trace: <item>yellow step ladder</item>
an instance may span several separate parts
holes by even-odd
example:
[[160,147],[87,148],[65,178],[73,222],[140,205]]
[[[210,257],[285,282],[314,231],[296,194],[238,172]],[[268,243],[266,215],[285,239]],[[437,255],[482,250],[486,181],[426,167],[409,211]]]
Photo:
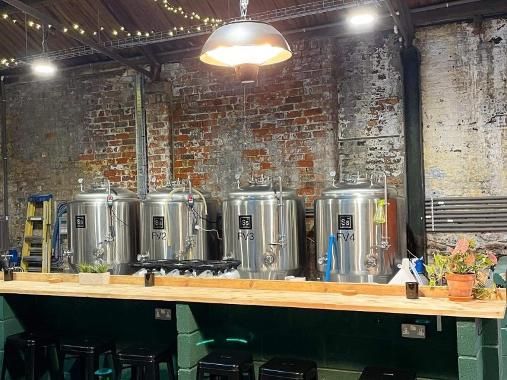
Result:
[[51,266],[51,230],[53,202],[51,193],[50,194],[34,195],[28,197],[27,216],[25,223],[24,238],[22,248],[22,257],[21,266],[25,271],[36,272],[49,273]]

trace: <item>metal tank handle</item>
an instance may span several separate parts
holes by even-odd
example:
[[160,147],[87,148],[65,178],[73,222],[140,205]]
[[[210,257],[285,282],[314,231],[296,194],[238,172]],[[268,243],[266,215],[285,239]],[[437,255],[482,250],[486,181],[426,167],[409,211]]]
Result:
[[285,216],[284,209],[282,177],[280,176],[278,177],[279,187],[279,195],[276,194],[276,190],[274,188],[275,196],[278,200],[277,207],[278,205],[278,227],[279,231],[278,236],[278,241],[273,243],[269,243],[271,253],[266,254],[264,259],[265,265],[269,266],[273,264],[275,260],[273,246],[277,246],[280,247],[280,254],[285,256],[286,243],[285,228]]

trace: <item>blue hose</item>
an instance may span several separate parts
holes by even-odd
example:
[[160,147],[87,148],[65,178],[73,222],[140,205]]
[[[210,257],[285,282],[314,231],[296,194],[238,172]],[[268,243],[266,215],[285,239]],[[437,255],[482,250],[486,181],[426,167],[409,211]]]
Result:
[[332,233],[329,237],[328,241],[327,256],[326,268],[325,272],[324,281],[329,282],[330,282],[331,278],[331,274],[333,258],[333,248],[335,248],[336,240],[336,238]]

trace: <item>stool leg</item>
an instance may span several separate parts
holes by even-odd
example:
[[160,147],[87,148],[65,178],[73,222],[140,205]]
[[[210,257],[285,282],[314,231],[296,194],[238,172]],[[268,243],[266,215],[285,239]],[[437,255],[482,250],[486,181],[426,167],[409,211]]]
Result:
[[84,379],[87,380],[94,380],[95,374],[94,374],[96,369],[98,369],[99,363],[99,356],[95,354],[86,354],[84,357]]
[[59,374],[58,378],[61,380],[64,380],[64,376],[65,358],[65,353],[61,351],[61,348],[58,353],[58,358]]
[[195,380],[204,380],[205,378],[205,370],[203,368],[199,368],[198,366],[197,375],[197,379]]
[[26,348],[25,353],[25,379],[28,380],[35,380],[35,346],[31,346]]
[[4,349],[4,355],[2,365],[1,375],[0,378],[1,380],[5,380],[6,372],[6,368],[7,358],[9,351],[9,347],[7,344]]
[[138,380],[142,379],[143,375],[143,367],[135,365],[131,367],[131,379],[134,380]]
[[113,378],[117,380],[121,379],[123,369],[123,365],[119,365],[117,370],[115,370],[114,375],[114,377]]
[[167,364],[167,366],[169,377],[170,380],[176,380],[176,375],[174,369],[173,363],[172,356],[168,359]]
[[152,363],[148,365],[145,367],[146,373],[145,380],[160,380],[159,365],[158,363]]

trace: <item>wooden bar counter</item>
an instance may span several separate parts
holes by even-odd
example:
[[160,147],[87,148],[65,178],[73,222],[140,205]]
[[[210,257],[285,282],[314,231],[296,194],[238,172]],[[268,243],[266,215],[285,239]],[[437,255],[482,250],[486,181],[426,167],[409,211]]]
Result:
[[156,278],[155,287],[144,287],[144,278],[129,276],[111,276],[110,285],[79,285],[77,275],[53,274],[14,273],[14,281],[0,281],[0,294],[5,295],[10,294],[92,298],[159,301],[281,307],[311,309],[352,311],[479,318],[501,319],[505,317],[506,303],[506,290],[498,290],[496,296],[488,300],[475,300],[468,302],[454,302],[447,299],[447,290],[443,288],[420,287],[420,299],[412,300],[406,299],[404,285],[354,284],[253,280],[204,279],[186,278]]

